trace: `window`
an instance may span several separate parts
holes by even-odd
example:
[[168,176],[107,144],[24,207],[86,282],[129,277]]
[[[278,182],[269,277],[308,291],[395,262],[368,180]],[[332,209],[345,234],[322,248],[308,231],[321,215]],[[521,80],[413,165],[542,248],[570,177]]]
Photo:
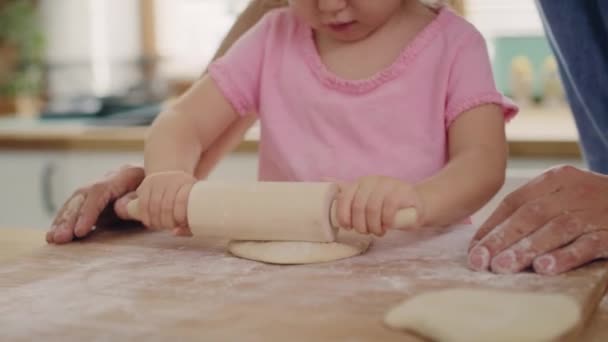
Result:
[[467,7],[467,18],[483,33],[486,38],[491,39],[498,35],[532,34],[537,35],[542,35],[543,31],[542,24],[537,11],[534,1],[530,0],[468,0],[466,5]]
[[487,39],[492,56],[494,52],[494,39],[499,36],[529,35],[540,36],[544,35],[543,26],[537,11],[534,1],[530,0],[468,0],[466,4],[467,8],[467,19],[472,22]]
[[138,0],[40,0],[40,6],[42,17],[42,24],[45,32],[48,87],[49,95],[55,98],[88,95],[104,96],[119,93],[138,81],[139,72],[136,66],[141,55],[140,42]]
[[210,61],[221,41],[232,25],[236,17],[244,8],[249,0],[155,0],[156,6],[156,13],[157,51],[161,59],[161,72],[165,75],[172,78],[192,78],[200,74]]
[[[208,63],[236,17],[249,1],[245,0],[155,0],[156,14],[157,50],[163,61],[161,71],[170,77],[185,78],[191,78],[200,73]],[[542,25],[537,13],[534,2],[530,0],[468,0],[465,5],[468,19],[476,25],[488,40],[489,47],[493,52],[493,39],[500,35],[526,34],[543,35]]]
[[[171,78],[190,80],[197,77],[207,65],[238,14],[250,0],[156,0],[157,32],[157,50],[162,59],[161,70],[163,75]],[[540,53],[551,54],[545,41],[543,27],[534,0],[465,0],[464,5],[466,16],[481,32],[487,40],[490,54],[494,62],[496,80],[499,89],[509,96],[513,96],[510,74],[513,60],[513,47],[509,44],[508,53],[504,54],[505,49],[501,39],[505,37],[513,38],[519,45],[519,40],[534,37],[535,42],[540,41],[544,50]],[[521,141],[576,141],[576,132],[568,107],[564,105],[547,109],[542,106],[528,106],[522,105],[524,101],[517,101],[522,107],[522,111],[518,118],[508,126],[509,138]],[[534,84],[532,94],[523,98],[543,98],[542,61],[544,57],[534,61]],[[551,129],[547,128],[546,122],[552,122]],[[523,53],[530,53],[524,48]]]

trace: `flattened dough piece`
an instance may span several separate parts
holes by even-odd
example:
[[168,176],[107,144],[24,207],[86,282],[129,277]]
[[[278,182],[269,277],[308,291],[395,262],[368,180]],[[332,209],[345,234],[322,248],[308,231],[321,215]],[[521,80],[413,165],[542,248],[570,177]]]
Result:
[[528,342],[551,341],[562,336],[574,328],[581,317],[581,309],[573,298],[559,294],[523,293],[477,289],[450,289],[434,292],[425,293],[407,300],[387,313],[384,321],[389,327],[408,330],[437,341],[464,342],[503,342]]
[[303,264],[320,263],[338,260],[355,256],[364,253],[369,247],[372,242],[372,237],[351,232],[340,232],[335,242],[326,243],[316,242],[276,241],[231,241],[228,247],[229,252],[238,257],[273,264]]

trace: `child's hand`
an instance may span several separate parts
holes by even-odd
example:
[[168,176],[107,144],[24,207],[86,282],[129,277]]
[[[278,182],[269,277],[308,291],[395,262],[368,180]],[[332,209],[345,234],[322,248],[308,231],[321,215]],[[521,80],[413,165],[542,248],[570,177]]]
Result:
[[337,215],[340,226],[347,229],[356,229],[359,233],[383,236],[389,228],[393,226],[394,218],[398,210],[408,208],[416,208],[420,216],[422,205],[421,197],[412,185],[397,179],[381,176],[370,176],[359,179],[355,182],[340,185],[340,193],[337,198]]
[[146,177],[137,191],[137,196],[139,199],[139,210],[141,222],[148,227],[152,229],[164,229],[173,230],[176,235],[187,235],[187,204],[189,195],[192,188],[197,179],[188,173],[181,171],[172,171],[166,172],[154,173]]

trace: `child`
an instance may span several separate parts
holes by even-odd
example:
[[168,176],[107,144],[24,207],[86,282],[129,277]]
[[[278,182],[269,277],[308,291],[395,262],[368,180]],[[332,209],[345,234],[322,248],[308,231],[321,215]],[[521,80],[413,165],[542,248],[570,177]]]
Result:
[[209,75],[200,80],[174,105],[156,120],[146,141],[145,156],[146,178],[138,190],[143,223],[152,228],[172,229],[186,226],[186,198],[195,180],[194,174],[198,160],[225,130],[239,118],[253,111],[259,114],[261,129],[259,175],[260,181],[312,181],[339,180],[338,215],[342,227],[381,236],[391,224],[397,209],[412,207],[418,211],[417,226],[442,226],[465,220],[495,194],[504,181],[507,154],[504,121],[516,114],[517,108],[496,91],[484,40],[474,27],[435,0],[291,0],[288,8],[272,11],[236,43],[228,53],[210,66]]

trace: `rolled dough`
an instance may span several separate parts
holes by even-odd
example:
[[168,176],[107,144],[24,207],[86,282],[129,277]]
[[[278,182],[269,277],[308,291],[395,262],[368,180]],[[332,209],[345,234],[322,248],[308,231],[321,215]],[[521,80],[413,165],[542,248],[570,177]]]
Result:
[[277,241],[231,241],[228,247],[229,252],[238,257],[273,264],[306,264],[327,262],[352,257],[364,253],[369,247],[372,242],[373,237],[351,232],[341,232],[336,241],[327,243],[319,242]]
[[562,336],[574,328],[581,317],[581,309],[573,299],[567,296],[558,294],[519,293],[477,289],[451,289],[426,293],[407,300],[387,313],[385,323],[392,328],[408,330],[437,341],[466,342],[509,342],[513,341],[526,342],[552,341]]

